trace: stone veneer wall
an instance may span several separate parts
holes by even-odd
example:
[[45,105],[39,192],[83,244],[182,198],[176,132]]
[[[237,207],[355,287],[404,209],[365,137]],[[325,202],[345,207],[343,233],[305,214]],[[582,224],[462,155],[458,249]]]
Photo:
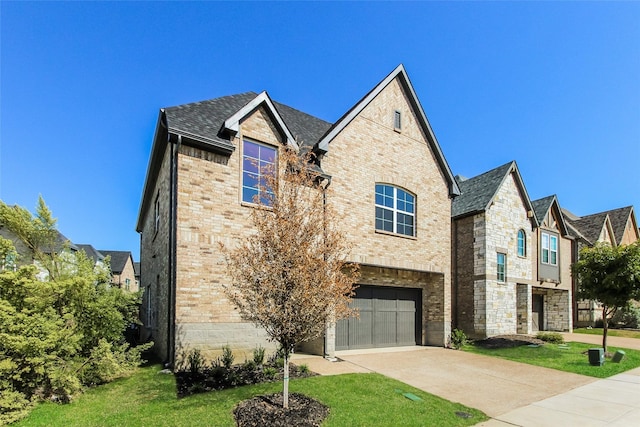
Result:
[[532,289],[531,285],[523,284],[516,284],[517,300],[517,333],[522,334],[530,334],[532,331],[532,318],[531,314],[532,310]]
[[475,250],[475,236],[474,232],[475,216],[471,216],[455,220],[452,226],[453,246],[453,253],[454,261],[452,275],[454,277],[455,323],[455,327],[463,330],[469,335],[473,335],[475,322],[474,319],[475,308],[474,299],[475,294],[474,287],[474,269],[477,256]]
[[545,322],[544,329],[550,331],[567,331],[571,330],[572,324],[572,316],[570,292],[565,290],[557,290],[547,289],[544,295],[544,314]]
[[[485,332],[487,336],[517,333],[518,327],[517,293],[515,284],[532,284],[532,254],[528,253],[526,257],[518,257],[517,252],[517,234],[520,229],[525,231],[527,242],[532,242],[532,225],[516,183],[514,173],[511,173],[505,180],[495,196],[491,205],[485,214],[486,222],[486,237],[485,290],[486,300],[484,308],[481,300],[477,308],[479,317],[483,308],[486,317],[486,327]],[[505,253],[507,257],[506,272],[506,280],[503,284],[497,281],[497,252]],[[477,288],[481,287],[481,283],[477,283]]]

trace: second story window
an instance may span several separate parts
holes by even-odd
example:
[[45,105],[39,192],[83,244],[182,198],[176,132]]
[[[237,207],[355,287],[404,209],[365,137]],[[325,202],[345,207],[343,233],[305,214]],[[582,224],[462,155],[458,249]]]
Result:
[[557,236],[542,232],[541,237],[541,259],[543,264],[557,265],[558,259],[558,240]]
[[497,253],[497,281],[500,282],[506,282],[506,258],[507,258],[506,254],[502,253]]
[[160,221],[160,207],[159,194],[156,198],[154,206],[154,233],[157,233],[159,229]]
[[380,184],[376,184],[375,199],[375,229],[408,236],[415,236],[415,196],[402,189],[390,185]]
[[527,252],[526,243],[526,236],[525,232],[522,229],[518,231],[517,240],[517,252],[518,256],[522,257],[526,257]]
[[[276,148],[250,141],[244,140],[243,144],[242,167],[242,202],[256,203],[261,187],[268,192],[266,177],[275,173],[276,163]],[[269,204],[269,201],[263,197],[259,202],[263,204]]]
[[402,128],[402,118],[401,113],[399,110],[395,110],[394,113],[394,129],[398,131],[400,131]]

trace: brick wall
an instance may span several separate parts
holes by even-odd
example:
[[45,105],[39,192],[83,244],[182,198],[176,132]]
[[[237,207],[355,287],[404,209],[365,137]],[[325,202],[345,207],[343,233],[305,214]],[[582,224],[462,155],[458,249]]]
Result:
[[[434,340],[443,345],[451,323],[451,294],[450,287],[451,255],[450,214],[451,204],[448,194],[448,186],[414,114],[409,104],[405,93],[398,81],[394,80],[330,143],[328,155],[323,159],[322,168],[333,177],[328,201],[341,213],[341,226],[353,246],[351,259],[359,263],[394,268],[440,273],[442,277],[440,296],[432,301],[433,306],[442,308],[437,319],[433,310],[424,310],[432,313],[431,328],[427,325],[426,330],[440,331]],[[381,233],[375,230],[375,183],[385,183],[403,188],[416,195],[416,237],[406,237]],[[394,113],[397,109],[402,115],[402,131],[397,133],[394,129]],[[421,287],[416,282],[413,287]]]

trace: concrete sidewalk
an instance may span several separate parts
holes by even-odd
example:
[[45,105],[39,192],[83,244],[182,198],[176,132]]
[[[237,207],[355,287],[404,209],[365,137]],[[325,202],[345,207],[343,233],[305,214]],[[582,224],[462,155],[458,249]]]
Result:
[[[318,356],[294,355],[292,362],[307,364],[311,370],[323,375],[357,372],[377,372],[451,401],[459,402],[482,411],[493,419],[479,425],[494,427],[519,426],[631,426],[640,425],[640,368],[602,380],[590,377],[458,351],[434,347],[400,347],[402,348],[362,350],[339,352],[338,356],[341,361],[331,362]],[[565,334],[566,341],[578,341],[601,340],[600,336],[577,334]],[[628,345],[624,339],[607,341],[610,346],[633,348],[639,343],[633,342]]]

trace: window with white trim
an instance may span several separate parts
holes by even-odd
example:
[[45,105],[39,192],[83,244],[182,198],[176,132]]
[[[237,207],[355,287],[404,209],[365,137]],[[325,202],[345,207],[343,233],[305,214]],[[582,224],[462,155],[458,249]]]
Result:
[[497,253],[497,281],[500,282],[506,282],[506,263],[507,255],[503,253]]
[[527,252],[526,243],[526,236],[525,231],[521,229],[521,230],[518,231],[517,238],[517,252],[518,256],[522,257],[526,257]]
[[258,201],[258,197],[261,189],[265,190],[268,194],[272,194],[267,187],[267,183],[266,178],[270,175],[274,174],[276,169],[276,157],[277,151],[275,147],[246,140],[243,141],[242,170],[242,202],[268,204],[270,204],[268,198],[263,196]]
[[375,226],[376,230],[409,236],[415,236],[415,196],[408,192],[400,188],[391,185],[383,184],[376,184],[375,189]]
[[541,260],[543,264],[557,265],[558,259],[558,240],[557,236],[548,233],[542,232],[541,237]]

